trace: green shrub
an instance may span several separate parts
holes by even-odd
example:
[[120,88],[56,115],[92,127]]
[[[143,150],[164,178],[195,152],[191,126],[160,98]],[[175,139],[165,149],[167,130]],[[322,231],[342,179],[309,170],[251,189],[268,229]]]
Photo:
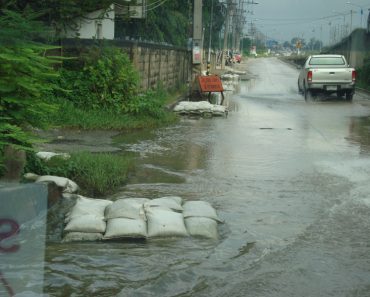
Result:
[[111,47],[104,47],[100,49],[93,48],[86,54],[81,56],[83,68],[78,70],[63,68],[60,71],[60,87],[68,91],[63,94],[59,94],[74,103],[75,106],[84,109],[91,109],[96,110],[101,109],[113,111],[117,113],[121,113],[127,110],[128,102],[137,95],[139,79],[137,71],[135,70],[126,53],[117,48]]

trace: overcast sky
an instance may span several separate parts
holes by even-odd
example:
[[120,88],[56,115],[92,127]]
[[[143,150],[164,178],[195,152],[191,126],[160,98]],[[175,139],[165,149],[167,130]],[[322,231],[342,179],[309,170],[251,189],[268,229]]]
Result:
[[260,4],[254,5],[247,5],[246,10],[249,11],[253,10],[254,14],[247,13],[247,25],[249,26],[252,19],[259,30],[266,35],[274,38],[280,41],[289,41],[294,37],[302,37],[307,41],[312,37],[323,40],[324,44],[332,43],[334,38],[338,39],[343,33],[343,28],[349,31],[351,20],[351,10],[353,11],[352,18],[352,28],[360,27],[361,23],[361,15],[359,6],[363,7],[363,16],[362,23],[364,28],[367,24],[368,8],[370,8],[370,0],[351,0],[352,5],[346,4],[347,0],[253,0]]

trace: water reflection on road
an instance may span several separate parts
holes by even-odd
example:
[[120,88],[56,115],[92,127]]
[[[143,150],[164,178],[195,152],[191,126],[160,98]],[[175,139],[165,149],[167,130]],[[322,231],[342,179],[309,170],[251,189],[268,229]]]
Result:
[[230,111],[228,118],[184,118],[176,125],[128,137],[123,135],[115,139],[117,145],[125,151],[138,152],[138,170],[128,185],[113,197],[145,197],[154,198],[167,195],[180,195],[186,200],[205,200],[214,205],[225,223],[219,226],[220,240],[212,241],[194,238],[155,240],[140,243],[129,242],[72,244],[50,243],[47,248],[46,262],[45,292],[55,296],[279,296],[370,296],[370,187],[367,182],[370,175],[368,103],[355,99],[353,104],[332,100],[306,104],[296,90],[297,70],[274,59],[257,59],[247,63],[248,70],[255,78],[247,82],[241,82],[239,92],[230,97]]

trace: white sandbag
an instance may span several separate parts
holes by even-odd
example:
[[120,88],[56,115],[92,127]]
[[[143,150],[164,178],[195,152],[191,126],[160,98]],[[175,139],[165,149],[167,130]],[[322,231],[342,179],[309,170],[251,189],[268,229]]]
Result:
[[66,160],[70,158],[70,155],[66,153],[62,153],[46,152],[37,152],[36,155],[39,158],[45,161],[49,161],[52,158],[56,156],[58,156]]
[[103,236],[102,233],[93,233],[75,232],[68,232],[70,233],[66,233],[62,241],[63,242],[85,241],[97,241],[101,240]]
[[183,199],[181,197],[177,196],[163,196],[165,197],[160,197],[162,198],[171,199],[175,201],[177,201],[175,202],[181,205],[183,204]]
[[196,236],[203,237],[211,239],[218,239],[217,223],[214,219],[203,217],[187,217],[189,218],[185,218],[185,225],[188,232],[191,236]]
[[163,197],[154,199],[149,201],[150,202],[145,203],[145,207],[151,206],[152,207],[158,207],[167,208],[178,211],[183,211],[183,207],[181,206],[182,202],[182,198],[180,197],[174,196],[170,196],[168,197]]
[[85,215],[78,217],[74,217],[69,221],[64,230],[66,232],[75,232],[96,233],[104,233],[106,229],[106,222],[100,217],[98,217],[94,215]]
[[184,211],[183,212],[184,218],[193,217],[205,217],[213,219],[217,221],[222,222],[218,217],[215,209],[208,202],[202,201],[187,201],[183,206]]
[[213,105],[212,108],[212,114],[215,115],[221,115],[221,116],[226,114],[226,110],[227,111],[225,106],[219,105]]
[[22,176],[27,180],[31,181],[35,181],[38,180],[36,179],[40,177],[39,175],[32,173],[26,173]]
[[144,206],[144,201],[149,201],[149,199],[139,198],[127,198],[125,199],[121,199],[117,200],[108,206],[105,211],[105,217],[108,221],[108,219],[120,218],[137,219],[141,219],[145,220],[145,214],[143,204]]
[[67,214],[66,218],[66,222],[70,221],[72,218],[79,217],[86,215],[93,215],[101,219],[104,219],[104,216],[105,210],[107,206],[112,204],[113,202],[109,200],[101,199],[97,199],[84,197],[79,195],[74,206],[71,211]]
[[147,227],[146,222],[142,219],[115,218],[108,220],[107,225],[106,231],[103,239],[126,238],[147,238]]
[[148,237],[155,237],[178,236],[188,236],[188,234],[184,223],[183,214],[176,212],[166,209],[158,207],[145,207],[148,224]]
[[79,188],[77,184],[73,181],[69,179],[64,177],[54,176],[44,175],[46,176],[39,176],[36,180],[37,183],[44,183],[53,182],[59,187],[63,188],[63,192],[68,193],[72,193],[76,192]]

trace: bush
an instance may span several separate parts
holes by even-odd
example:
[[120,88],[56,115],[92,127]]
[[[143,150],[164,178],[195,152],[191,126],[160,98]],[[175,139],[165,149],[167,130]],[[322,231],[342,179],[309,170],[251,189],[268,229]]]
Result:
[[93,48],[86,54],[81,56],[82,64],[78,61],[78,65],[83,65],[83,68],[75,70],[71,62],[69,68],[62,68],[60,71],[60,84],[61,88],[67,90],[64,94],[59,94],[74,103],[75,106],[84,109],[101,110],[101,109],[113,111],[117,113],[121,113],[127,110],[129,102],[137,95],[139,79],[138,74],[131,63],[127,55],[119,49],[112,47],[107,47],[99,49]]

